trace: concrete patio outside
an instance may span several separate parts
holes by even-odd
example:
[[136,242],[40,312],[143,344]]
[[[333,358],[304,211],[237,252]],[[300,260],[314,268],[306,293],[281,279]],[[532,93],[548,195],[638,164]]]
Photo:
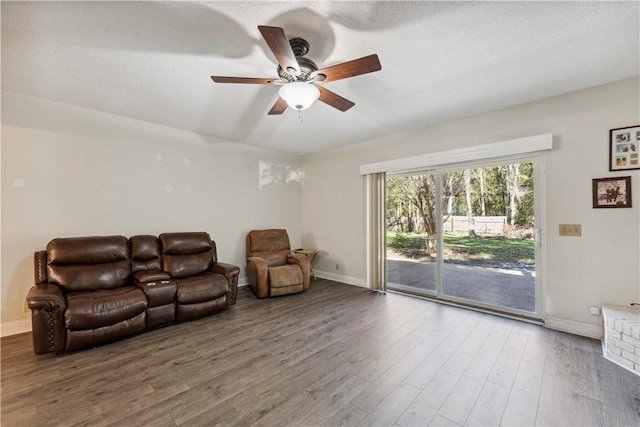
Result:
[[[448,263],[443,263],[443,295],[479,302],[494,307],[520,310],[531,313],[535,313],[535,271],[528,271],[524,269],[512,269],[494,268]],[[419,290],[435,292],[435,262],[422,259],[417,260],[390,255],[387,261],[387,271],[389,287],[398,284]]]

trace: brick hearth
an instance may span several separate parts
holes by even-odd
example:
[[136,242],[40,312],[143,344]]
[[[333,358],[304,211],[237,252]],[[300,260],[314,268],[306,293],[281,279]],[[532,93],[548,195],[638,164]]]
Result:
[[602,309],[604,324],[603,353],[605,358],[639,375],[640,375],[640,309],[631,307],[603,304]]

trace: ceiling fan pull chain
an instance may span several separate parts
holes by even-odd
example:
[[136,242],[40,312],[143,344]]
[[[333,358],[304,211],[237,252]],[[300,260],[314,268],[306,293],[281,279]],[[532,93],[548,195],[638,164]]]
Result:
[[300,109],[299,108],[298,113],[299,119],[302,124],[303,121],[302,114],[302,110]]

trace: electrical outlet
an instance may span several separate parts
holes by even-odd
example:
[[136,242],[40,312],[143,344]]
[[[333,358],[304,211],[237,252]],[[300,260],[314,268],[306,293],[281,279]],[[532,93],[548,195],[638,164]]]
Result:
[[26,300],[24,300],[23,311],[26,313],[30,312],[30,309]]
[[597,306],[590,306],[589,309],[590,314],[595,315],[600,315],[600,308]]
[[339,265],[340,264],[336,263],[336,270],[339,270]]
[[561,236],[565,236],[580,237],[581,235],[581,224],[560,224],[559,227],[559,235]]

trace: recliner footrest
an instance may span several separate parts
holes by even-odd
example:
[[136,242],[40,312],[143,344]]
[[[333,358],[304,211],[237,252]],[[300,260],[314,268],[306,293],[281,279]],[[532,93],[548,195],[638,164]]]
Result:
[[84,291],[67,294],[67,306],[65,312],[65,324],[67,329],[78,331],[95,329],[116,324],[133,318],[146,310],[147,306],[147,300],[144,294],[139,288],[132,286],[113,289],[104,289],[93,291]]

